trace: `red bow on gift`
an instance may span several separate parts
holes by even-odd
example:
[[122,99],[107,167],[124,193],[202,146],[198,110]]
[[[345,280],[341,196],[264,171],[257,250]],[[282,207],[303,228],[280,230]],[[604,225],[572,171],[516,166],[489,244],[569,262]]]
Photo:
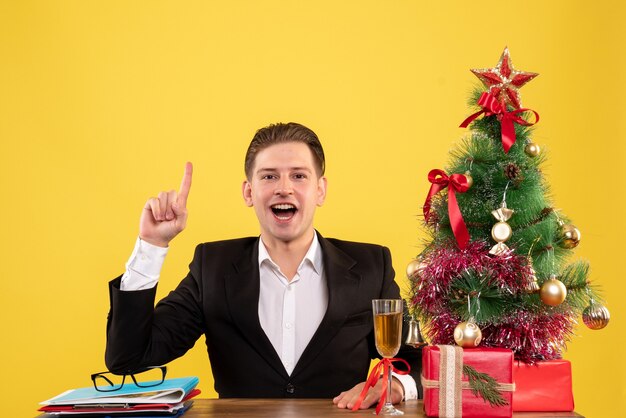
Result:
[[[501,124],[501,131],[502,143],[505,153],[507,153],[516,140],[514,122],[524,126],[531,126],[539,121],[539,115],[534,110],[523,108],[508,112],[504,103],[498,102],[497,98],[490,93],[484,92],[478,101],[478,105],[482,107],[482,110],[471,115],[459,126],[465,128],[483,113],[487,116],[496,115]],[[535,122],[528,122],[517,115],[528,111],[533,112],[536,118]]]
[[423,207],[424,218],[428,222],[430,215],[431,201],[433,196],[448,186],[448,210],[451,227],[460,249],[464,249],[468,244],[470,236],[460,211],[456,197],[456,192],[463,193],[469,189],[469,185],[465,176],[461,174],[453,174],[449,177],[443,170],[433,169],[428,173],[428,180],[432,184]]
[[[352,412],[358,410],[361,404],[370,388],[375,386],[378,381],[381,377],[381,368],[382,370],[382,378],[383,386],[381,395],[376,410],[376,414],[379,414],[386,401],[389,375],[392,371],[400,375],[405,375],[409,373],[410,367],[408,363],[404,360],[399,358],[383,358],[372,370],[358,399],[352,408]],[[407,368],[407,371],[399,370],[393,366],[392,362],[401,362],[405,364]]]

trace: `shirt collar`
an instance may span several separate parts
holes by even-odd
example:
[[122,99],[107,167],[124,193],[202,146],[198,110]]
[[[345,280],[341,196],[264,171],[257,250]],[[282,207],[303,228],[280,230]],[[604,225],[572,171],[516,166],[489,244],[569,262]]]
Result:
[[[303,264],[308,261],[318,275],[321,274],[323,264],[321,247],[319,243],[317,233],[314,233],[314,237],[308,250],[298,268],[299,271]],[[258,255],[259,268],[263,262],[267,260],[269,262],[274,266],[278,267],[276,263],[271,258],[261,238],[259,238]]]

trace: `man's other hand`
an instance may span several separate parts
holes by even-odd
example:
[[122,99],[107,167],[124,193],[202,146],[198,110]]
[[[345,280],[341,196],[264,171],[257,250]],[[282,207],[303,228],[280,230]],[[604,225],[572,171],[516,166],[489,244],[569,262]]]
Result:
[[160,192],[157,197],[153,197],[148,200],[145,205],[140,220],[140,226],[139,237],[143,240],[151,244],[162,247],[167,247],[170,241],[183,231],[186,225],[188,214],[186,207],[192,180],[192,176],[193,168],[191,163],[187,162],[185,166],[185,172],[178,193],[174,190]]
[[[365,382],[363,382],[358,384],[351,389],[340,393],[337,397],[333,398],[333,403],[339,408],[344,408],[351,409],[356,403],[363,389]],[[382,379],[379,379],[374,387],[370,388],[360,406],[359,409],[366,409],[379,402],[383,387]],[[401,402],[404,396],[404,392],[402,384],[393,377],[392,382],[391,397],[393,405]]]

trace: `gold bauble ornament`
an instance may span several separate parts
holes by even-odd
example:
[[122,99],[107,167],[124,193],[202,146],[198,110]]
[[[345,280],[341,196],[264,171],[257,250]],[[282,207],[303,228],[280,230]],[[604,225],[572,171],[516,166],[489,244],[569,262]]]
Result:
[[553,275],[552,274],[551,278],[543,283],[540,289],[540,297],[543,303],[552,306],[557,306],[561,304],[566,298],[567,294],[567,289],[564,284]]
[[610,318],[610,314],[607,308],[601,304],[598,304],[591,301],[590,305],[583,310],[582,317],[583,321],[587,327],[593,330],[598,330],[604,328],[609,322]]
[[408,264],[406,269],[407,277],[410,277],[409,278],[418,276],[424,269],[426,267],[426,263],[423,262],[417,259],[414,259]]
[[468,186],[468,188],[471,188],[473,185],[473,179],[471,175],[470,171],[466,171],[464,174],[464,175],[466,178]]
[[531,142],[529,142],[525,147],[524,151],[527,155],[531,157],[535,157],[539,155],[541,151],[540,146],[535,143]]
[[575,226],[571,224],[566,224],[562,223],[559,230],[559,239],[558,243],[562,248],[569,249],[575,248],[579,243],[581,238],[581,234],[579,230]]
[[470,348],[477,347],[480,343],[482,339],[482,333],[479,327],[471,320],[466,322],[462,322],[457,325],[454,330],[454,339],[456,344],[464,348]]

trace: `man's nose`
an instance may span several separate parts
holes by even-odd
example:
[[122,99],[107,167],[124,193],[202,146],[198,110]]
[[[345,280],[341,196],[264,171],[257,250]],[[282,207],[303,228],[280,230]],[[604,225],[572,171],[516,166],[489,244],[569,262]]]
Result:
[[277,184],[277,187],[275,193],[282,196],[292,194],[293,192],[292,182],[291,179],[283,177],[284,178],[281,178]]

